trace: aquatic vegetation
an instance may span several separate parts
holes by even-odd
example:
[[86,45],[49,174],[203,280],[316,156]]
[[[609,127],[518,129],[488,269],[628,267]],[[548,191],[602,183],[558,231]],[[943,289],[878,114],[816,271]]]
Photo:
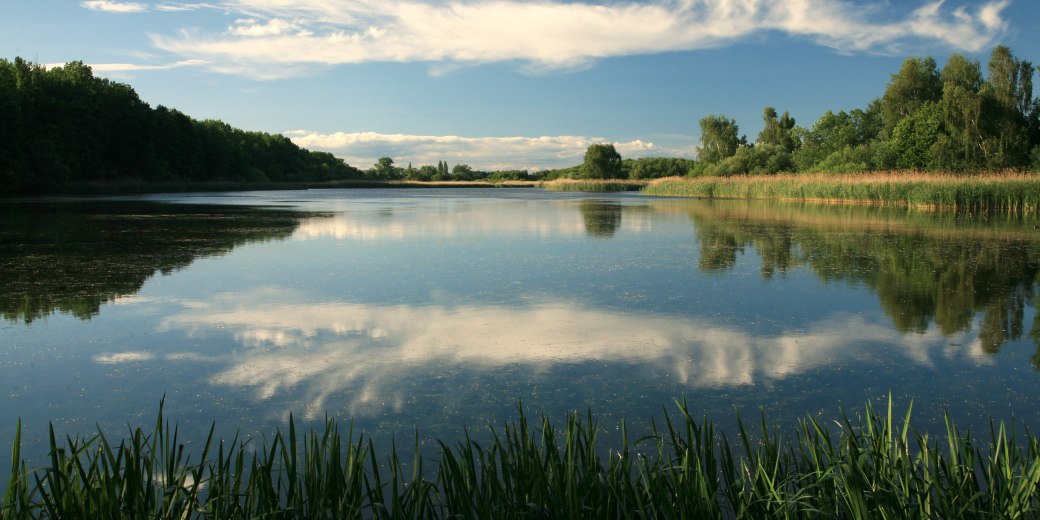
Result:
[[386,455],[352,428],[342,433],[336,421],[329,418],[322,429],[299,433],[291,417],[287,429],[262,442],[214,439],[213,428],[200,453],[188,453],[161,410],[152,432],[134,428],[129,437],[114,445],[102,431],[89,438],[57,439],[51,428],[49,465],[30,471],[20,453],[20,438],[16,438],[12,455],[12,472],[0,503],[0,518],[355,518],[530,518],[811,518],[1035,518],[1040,517],[1040,439],[993,422],[986,440],[961,431],[947,418],[944,432],[934,436],[911,427],[911,407],[897,417],[890,397],[886,409],[877,410],[870,404],[855,418],[842,412],[832,426],[808,416],[787,438],[762,417],[760,429],[748,430],[739,420],[734,444],[708,420],[692,418],[684,401],[648,434],[632,442],[622,422],[620,446],[604,448],[596,443],[601,426],[591,413],[569,415],[559,430],[546,417],[531,422],[520,405],[517,419],[491,431],[491,442],[484,447],[468,436],[454,443],[440,441],[438,464],[429,468],[419,454],[403,462],[395,445]]
[[593,192],[609,192],[638,191],[647,185],[649,181],[643,180],[607,179],[558,179],[539,183],[540,187],[552,191]]
[[964,175],[938,174],[911,172],[885,172],[866,174],[801,174],[682,178],[672,177],[653,181],[642,192],[652,195],[721,198],[762,198],[786,200],[890,204],[975,211],[1006,211],[1013,212],[1036,211],[1040,208],[1040,177],[1030,174],[1013,173]]

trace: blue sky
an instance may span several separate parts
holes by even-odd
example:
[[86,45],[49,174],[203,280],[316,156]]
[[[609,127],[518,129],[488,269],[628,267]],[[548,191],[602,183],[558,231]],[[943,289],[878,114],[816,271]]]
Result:
[[955,51],[985,63],[993,45],[1008,45],[1017,56],[1040,64],[1040,2],[1033,0],[644,0],[640,1],[516,0],[210,0],[206,1],[6,0],[0,24],[0,58],[23,57],[49,66],[80,59],[93,67],[96,75],[131,84],[146,103],[176,108],[198,119],[220,119],[243,129],[283,133],[307,148],[329,151],[364,169],[380,156],[391,156],[399,164],[467,163],[478,169],[549,168],[579,164],[588,144],[613,142],[624,157],[663,156],[696,157],[700,118],[713,113],[732,117],[752,141],[761,128],[761,112],[766,105],[789,111],[801,126],[809,126],[827,110],[861,109],[881,93],[906,56],[932,55],[941,64]]

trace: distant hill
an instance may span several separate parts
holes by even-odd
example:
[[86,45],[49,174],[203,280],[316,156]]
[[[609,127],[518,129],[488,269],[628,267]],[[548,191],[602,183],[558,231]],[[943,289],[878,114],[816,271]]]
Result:
[[301,149],[284,136],[238,129],[218,120],[199,121],[161,105],[154,109],[142,101],[130,86],[94,76],[90,67],[78,61],[49,69],[17,57],[13,62],[0,58],[0,194],[60,193],[77,184],[98,183],[256,182],[314,182],[362,178],[364,173],[331,154]]

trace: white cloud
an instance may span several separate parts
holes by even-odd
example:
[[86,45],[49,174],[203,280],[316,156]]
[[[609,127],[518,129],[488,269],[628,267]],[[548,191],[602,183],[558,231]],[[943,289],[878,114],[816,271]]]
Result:
[[155,358],[154,354],[146,352],[119,352],[121,353],[100,354],[93,357],[94,361],[101,364],[116,364],[149,361]]
[[81,2],[82,7],[92,10],[110,12],[129,13],[146,11],[149,7],[144,4],[133,2],[118,2],[106,0],[89,0]]
[[1001,12],[1009,5],[1010,0],[990,3],[982,7],[979,11],[979,18],[985,27],[991,30],[1005,30],[1007,24],[1001,17]]
[[[585,237],[589,234],[586,220],[582,212],[572,205],[539,206],[538,211],[532,212],[526,203],[506,206],[470,204],[456,208],[450,213],[417,213],[395,214],[394,219],[387,219],[377,214],[341,213],[345,208],[339,205],[328,208],[338,214],[332,217],[313,218],[302,221],[292,236],[292,240],[386,241],[422,238],[441,241],[476,240],[506,236],[546,239]],[[646,211],[625,211],[615,229],[615,234],[636,233],[652,228]]]
[[258,22],[254,19],[244,19],[236,20],[234,25],[227,30],[229,34],[237,36],[265,37],[297,32],[298,26],[294,23],[276,18],[265,22]]
[[79,4],[86,9],[109,12],[128,13],[146,12],[153,9],[162,12],[178,12],[191,11],[203,9],[223,9],[219,5],[208,3],[163,3],[152,6],[137,2],[120,2],[108,0],[85,0]]
[[775,32],[802,37],[843,52],[897,52],[926,40],[954,49],[977,51],[990,44],[1008,27],[1001,14],[1010,0],[993,0],[971,7],[947,7],[942,0],[926,2],[899,19],[885,13],[887,3],[866,4],[844,0],[658,0],[645,3],[625,2],[594,3],[554,1],[474,0],[443,3],[426,0],[349,1],[313,0],[241,0],[221,4],[230,15],[251,20],[222,34],[189,32],[152,36],[153,44],[164,50],[209,61],[215,70],[263,78],[297,74],[303,66],[315,67],[367,62],[427,62],[435,70],[445,70],[444,65],[516,61],[531,70],[550,70],[580,67],[606,57],[702,49],[723,45],[761,33]]
[[[971,355],[970,350],[942,351],[951,341],[934,328],[923,334],[905,336],[885,326],[869,322],[858,316],[834,315],[803,330],[761,336],[691,317],[605,311],[567,302],[543,301],[519,308],[490,305],[383,306],[347,303],[300,304],[299,296],[273,287],[240,294],[224,294],[205,309],[191,309],[164,319],[160,330],[205,331],[216,327],[231,332],[244,348],[227,357],[230,363],[209,378],[214,385],[255,389],[255,397],[261,400],[292,391],[303,391],[308,419],[321,416],[331,395],[350,395],[352,412],[370,402],[400,403],[406,401],[407,384],[418,371],[430,366],[464,367],[471,372],[493,371],[503,366],[524,366],[536,371],[553,365],[572,363],[624,363],[653,366],[689,387],[735,387],[781,380],[829,364],[839,364],[862,355],[862,347],[889,348],[914,363],[931,366],[935,358]],[[954,340],[962,346],[971,343],[963,334]]]
[[149,65],[122,63],[107,63],[89,64],[93,71],[98,72],[108,72],[106,73],[156,70],[165,70],[177,68],[199,66],[205,66],[207,62],[200,60],[182,60],[173,63],[154,65]]
[[156,11],[171,12],[176,12],[191,11],[203,9],[216,9],[220,7],[218,5],[206,3],[166,3],[162,4],[159,4],[154,7]]
[[[593,143],[610,142],[602,138],[574,136],[508,137],[479,137],[411,135],[368,132],[324,134],[302,130],[285,132],[297,145],[313,150],[327,151],[344,158],[349,164],[362,168],[370,167],[380,157],[389,156],[402,166],[410,162],[415,166],[430,164],[445,160],[452,164],[467,164],[477,169],[489,170],[520,169],[536,170],[571,166],[581,163],[586,149]],[[624,158],[652,156],[690,156],[694,150],[662,149],[652,142],[640,140],[613,143]]]

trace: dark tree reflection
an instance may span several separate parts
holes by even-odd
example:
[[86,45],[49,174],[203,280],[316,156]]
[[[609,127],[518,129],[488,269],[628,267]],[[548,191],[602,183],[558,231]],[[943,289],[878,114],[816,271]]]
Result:
[[158,273],[166,274],[188,266],[197,258],[224,254],[248,242],[284,239],[291,235],[302,219],[316,214],[248,207],[105,201],[101,202],[35,203],[0,203],[0,274],[0,312],[5,320],[31,322],[55,312],[67,313],[82,319],[89,319],[97,314],[102,304],[138,292],[146,280]]
[[618,202],[601,200],[582,200],[580,209],[584,222],[586,232],[589,236],[603,238],[612,238],[620,226],[622,217],[622,207]]
[[[1004,222],[988,225],[953,215],[911,214],[904,210],[818,206],[792,207],[779,204],[715,202],[689,205],[700,246],[700,268],[711,271],[733,268],[737,255],[752,247],[761,258],[761,274],[766,279],[802,266],[825,281],[851,283],[870,287],[878,296],[881,306],[900,332],[923,332],[934,324],[945,335],[970,330],[978,316],[978,333],[983,350],[996,353],[1008,341],[1023,339],[1027,305],[1034,301],[1040,268],[1040,237],[1029,222]],[[1030,335],[1040,349],[1040,325],[1035,317]],[[1040,352],[1034,362],[1040,368]]]

